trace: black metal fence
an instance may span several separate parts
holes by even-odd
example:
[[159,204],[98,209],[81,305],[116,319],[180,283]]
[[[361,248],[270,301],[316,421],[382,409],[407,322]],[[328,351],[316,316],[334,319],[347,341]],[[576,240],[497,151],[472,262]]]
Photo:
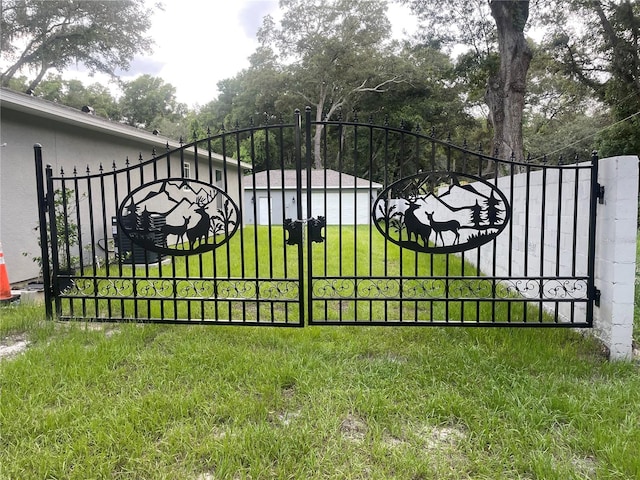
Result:
[[304,116],[297,111],[293,121],[224,131],[146,160],[91,171],[54,174],[50,167],[44,168],[41,147],[35,148],[41,218],[40,226],[48,315],[66,319],[295,326],[309,324],[408,325],[591,326],[597,292],[594,282],[595,217],[598,194],[596,156],[586,163],[563,165],[502,160],[420,132],[369,123],[312,119],[308,108]]

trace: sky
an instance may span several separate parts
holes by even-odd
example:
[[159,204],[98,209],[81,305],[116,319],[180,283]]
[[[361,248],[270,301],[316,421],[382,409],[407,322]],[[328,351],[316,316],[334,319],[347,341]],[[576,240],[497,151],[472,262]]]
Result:
[[[149,32],[155,43],[152,53],[134,58],[128,72],[120,72],[120,79],[127,81],[143,74],[159,77],[176,88],[177,101],[187,104],[191,108],[208,103],[218,95],[217,84],[220,80],[233,77],[249,65],[248,57],[257,49],[256,33],[265,15],[270,14],[277,20],[279,13],[277,0],[163,0],[164,10],[154,9]],[[404,30],[411,32],[415,30],[415,22],[406,7],[390,4],[388,14],[393,26],[393,35],[401,39]],[[87,85],[96,82],[107,84],[109,80],[107,76],[97,75],[91,78],[82,70],[70,70],[64,74],[64,78],[77,78]],[[156,0],[147,0],[151,6]]]

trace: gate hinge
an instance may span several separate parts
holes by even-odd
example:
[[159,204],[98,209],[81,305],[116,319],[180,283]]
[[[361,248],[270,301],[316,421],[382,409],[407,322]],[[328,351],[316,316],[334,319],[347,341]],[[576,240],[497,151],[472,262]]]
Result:
[[596,195],[600,204],[604,204],[605,186],[600,184],[601,183],[597,183],[596,188],[597,188]]
[[597,288],[594,287],[594,302],[595,306],[599,307],[600,306],[601,290]]

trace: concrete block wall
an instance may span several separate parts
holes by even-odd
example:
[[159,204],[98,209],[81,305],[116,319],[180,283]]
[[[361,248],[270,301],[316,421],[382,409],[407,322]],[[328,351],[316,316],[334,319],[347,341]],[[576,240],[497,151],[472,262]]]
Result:
[[638,188],[638,156],[619,156],[600,160],[599,171],[599,183],[605,186],[604,204],[598,205],[596,236],[596,249],[595,282],[601,292],[600,307],[595,309],[594,328],[596,334],[608,348],[612,360],[622,360],[631,359],[633,354],[632,345],[636,259]]
[[[465,254],[465,260],[475,264],[480,258],[480,270],[486,275],[523,277],[532,278],[540,276],[586,276],[588,263],[588,242],[590,183],[590,173],[588,169],[562,171],[550,169],[545,173],[541,170],[511,176],[500,177],[496,184],[509,200],[512,208],[511,222],[493,243],[480,247],[480,255],[475,251]],[[598,182],[605,187],[604,203],[597,206],[595,261],[595,285],[601,292],[600,306],[594,308],[594,334],[608,347],[612,361],[632,358],[632,346],[638,194],[638,156],[619,156],[600,160]],[[560,320],[569,321],[572,317],[584,322],[587,305],[578,303],[573,310],[570,303],[559,304]],[[578,282],[570,294],[580,298],[586,297],[586,283]],[[496,249],[496,262],[494,266],[494,244]],[[589,161],[579,166],[589,166]],[[528,197],[526,191],[527,182],[529,186]],[[531,295],[538,296],[537,290]]]

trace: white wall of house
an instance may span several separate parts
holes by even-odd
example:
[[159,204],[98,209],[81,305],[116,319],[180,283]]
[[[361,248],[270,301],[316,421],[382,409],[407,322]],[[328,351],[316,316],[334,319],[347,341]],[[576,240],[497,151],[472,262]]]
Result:
[[[38,242],[39,233],[34,230],[38,223],[38,212],[33,144],[42,144],[43,162],[53,166],[54,175],[58,175],[62,167],[66,177],[72,178],[74,166],[78,169],[78,175],[84,175],[88,165],[93,173],[97,173],[101,163],[106,172],[112,171],[113,162],[119,168],[124,167],[127,157],[133,165],[137,163],[140,153],[145,160],[150,158],[154,147],[160,153],[164,153],[167,140],[142,131],[88,115],[82,112],[2,89],[0,141],[4,146],[0,148],[0,234],[10,282],[15,283],[26,281],[40,276],[39,267],[32,259],[41,254]],[[112,199],[105,204],[107,233],[111,233],[111,218],[118,206],[113,196],[114,182],[105,181],[105,197]],[[227,170],[230,197],[237,202],[239,197],[237,170],[232,159],[234,167]],[[176,155],[172,159],[171,176],[181,177],[180,157]],[[104,236],[102,217],[94,219],[96,242]],[[88,222],[83,222],[83,243],[90,242],[91,233],[88,229]],[[200,160],[200,177],[209,170],[206,157]],[[126,185],[119,185],[120,202],[126,195]],[[152,169],[146,169],[144,182],[152,181]],[[141,184],[135,172],[132,176],[132,187]],[[222,169],[222,162],[216,161],[215,169]],[[85,187],[81,185],[78,192],[86,194]],[[94,201],[98,201],[98,192],[93,191]],[[86,205],[81,205],[81,210],[86,216]],[[192,177],[195,173],[195,167],[192,163],[191,169]],[[97,214],[101,215],[101,209],[96,208]],[[190,157],[187,151],[185,161]]]

